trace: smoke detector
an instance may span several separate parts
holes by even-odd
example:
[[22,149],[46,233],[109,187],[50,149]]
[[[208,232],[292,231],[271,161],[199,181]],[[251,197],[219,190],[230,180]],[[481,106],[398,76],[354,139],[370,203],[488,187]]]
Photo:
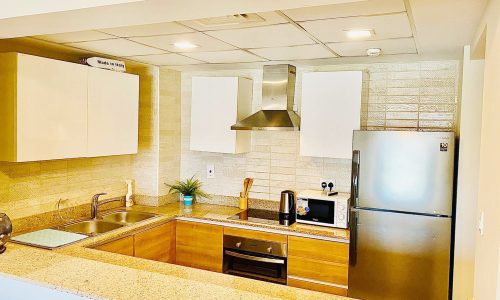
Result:
[[366,50],[367,55],[371,57],[376,57],[380,55],[381,55],[382,51],[380,48],[370,48]]
[[201,26],[206,27],[217,27],[231,25],[236,25],[250,23],[254,23],[263,22],[266,20],[254,12],[247,14],[237,14],[211,18],[207,18],[194,20],[194,22]]

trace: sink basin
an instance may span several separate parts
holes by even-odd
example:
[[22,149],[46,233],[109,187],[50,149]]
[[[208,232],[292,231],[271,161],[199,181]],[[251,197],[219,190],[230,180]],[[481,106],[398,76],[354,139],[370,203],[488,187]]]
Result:
[[136,212],[130,211],[118,211],[120,212],[116,212],[103,216],[102,219],[103,221],[123,224],[127,225],[132,224],[156,217],[157,215],[149,213]]
[[87,221],[83,221],[63,226],[62,228],[63,230],[75,233],[79,233],[88,235],[92,235],[104,233],[123,227],[125,225],[114,223],[108,222],[100,220],[89,220]]

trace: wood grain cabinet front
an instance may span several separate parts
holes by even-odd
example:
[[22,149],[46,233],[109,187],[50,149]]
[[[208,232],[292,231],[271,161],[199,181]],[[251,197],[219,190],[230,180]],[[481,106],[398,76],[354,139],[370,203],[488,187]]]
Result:
[[176,237],[175,222],[170,222],[139,233],[135,234],[134,239],[135,256],[138,257],[162,262],[175,263],[175,243]]
[[223,248],[223,227],[215,225],[183,221],[177,221],[176,228],[176,263],[180,265],[212,271],[218,272],[222,272]]
[[289,253],[288,260],[288,285],[308,289],[340,295],[347,295],[348,283],[349,244],[301,237],[288,236],[288,249]]
[[95,247],[95,249],[103,251],[132,256],[134,255],[134,238],[133,236],[130,236],[123,238],[112,241]]

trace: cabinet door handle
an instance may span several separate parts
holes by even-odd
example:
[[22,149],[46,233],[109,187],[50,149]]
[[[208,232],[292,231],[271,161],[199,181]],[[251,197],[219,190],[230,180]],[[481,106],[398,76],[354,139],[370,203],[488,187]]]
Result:
[[360,151],[358,150],[353,150],[352,160],[351,179],[351,206],[357,206],[358,204],[359,193],[358,189],[359,179],[360,156]]
[[350,219],[350,234],[349,255],[349,264],[353,266],[355,266],[357,262],[357,242],[358,218],[359,218],[358,214],[358,210],[354,208],[352,208],[350,214],[351,214]]

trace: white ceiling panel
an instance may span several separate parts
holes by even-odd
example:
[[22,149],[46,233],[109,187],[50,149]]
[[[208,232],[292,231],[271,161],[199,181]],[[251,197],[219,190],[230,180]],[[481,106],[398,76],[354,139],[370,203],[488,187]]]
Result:
[[341,42],[343,43],[330,43],[326,45],[329,47],[341,56],[367,56],[366,50],[370,48],[378,48],[382,49],[382,54],[416,54],[417,52],[413,38],[405,38],[401,39],[394,39],[375,41]]
[[137,61],[149,64],[161,66],[168,65],[188,65],[204,63],[204,62],[187,57],[178,54],[172,53],[167,54],[152,55],[138,56],[132,56],[127,58]]
[[285,47],[251,49],[248,50],[262,57],[266,58],[270,60],[302,60],[307,59],[330,58],[335,57],[333,53],[324,48],[323,46],[315,44],[316,45],[308,45]]
[[183,33],[192,32],[195,31],[182,25],[178,24],[174,22],[168,22],[166,23],[160,23],[143,25],[124,27],[111,28],[103,29],[98,29],[100,31],[111,34],[115,36],[124,37],[133,37],[150,36],[157,35],[176,34]]
[[323,42],[336,42],[351,41],[345,34],[345,30],[356,29],[374,29],[375,35],[369,39],[372,40],[376,40],[396,38],[412,37],[412,31],[406,12],[397,14],[363,17],[355,17],[323,20],[300,22],[300,25],[306,29],[310,33]]
[[67,0],[63,1],[57,0],[46,0],[42,1],[31,1],[22,3],[18,3],[21,1],[1,1],[0,4],[1,9],[0,12],[0,19],[43,14],[48,13],[68,11],[96,7],[125,3],[143,1],[141,0]]
[[107,40],[103,40],[86,42],[70,43],[66,45],[78,48],[100,53],[116,56],[131,56],[140,55],[161,54],[166,52],[164,51],[146,46],[128,40],[122,39],[111,39]]
[[48,35],[34,36],[35,38],[47,41],[58,43],[66,43],[75,42],[90,41],[108,39],[114,38],[113,36],[103,33],[96,31],[92,31],[84,31],[64,33]]
[[194,20],[184,21],[178,22],[195,29],[199,31],[218,30],[232,29],[252,27],[257,26],[271,25],[276,24],[287,23],[287,20],[275,12],[264,12],[256,14],[262,18],[262,20],[254,22],[243,23],[233,23],[217,25],[207,26],[209,25],[203,25],[204,20]]
[[456,59],[461,59],[463,52],[463,46],[470,44],[474,37],[478,33],[478,29],[484,16],[486,4],[493,1],[481,0],[419,0],[409,0],[416,29],[421,54],[426,55],[449,55]]
[[278,25],[275,25],[259,27],[239,29],[215,31],[206,32],[206,33],[219,39],[241,48],[253,48],[276,47],[300,45],[310,44],[314,44],[315,42],[309,38],[306,34],[290,24],[282,24]]
[[266,60],[257,56],[242,50],[233,50],[231,51],[204,52],[199,52],[185,53],[185,55],[196,59],[206,61],[210,63],[232,63],[251,62],[264,61]]
[[[191,33],[175,35],[168,35],[145,37],[139,37],[131,38],[131,40],[136,41],[143,44],[167,50],[173,52],[197,52],[210,51],[231,50],[236,48],[226,43],[220,41],[205,34],[195,32],[197,33]],[[180,49],[175,47],[173,43],[178,43],[181,42],[188,42],[198,46],[197,48],[189,49]]]
[[308,7],[282,11],[288,16],[295,21],[302,21],[324,19],[358,16],[366,16],[370,15],[403,12],[406,10],[403,0],[371,0],[369,1],[364,1],[320,6]]

